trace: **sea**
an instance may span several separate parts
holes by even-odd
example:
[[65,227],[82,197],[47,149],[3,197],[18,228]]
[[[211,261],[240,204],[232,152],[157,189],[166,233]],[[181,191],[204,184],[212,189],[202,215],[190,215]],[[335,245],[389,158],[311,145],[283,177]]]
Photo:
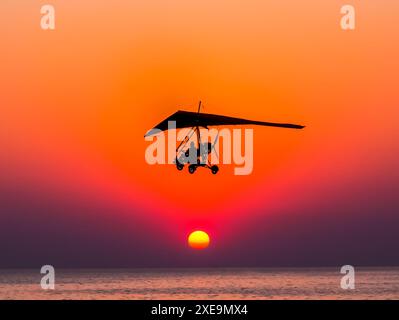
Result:
[[32,299],[82,300],[127,299],[171,299],[175,300],[190,299],[239,299],[248,300],[269,299],[291,299],[295,300],[308,299],[314,300],[327,299],[355,299],[359,300],[374,299],[399,299],[399,267],[384,268],[355,268],[354,289],[342,289],[341,284],[342,275],[339,268],[276,269],[234,268],[224,269],[220,268],[198,269],[55,269],[55,290],[43,290],[40,284],[42,276],[39,269],[0,269],[0,300],[15,299],[21,300]]

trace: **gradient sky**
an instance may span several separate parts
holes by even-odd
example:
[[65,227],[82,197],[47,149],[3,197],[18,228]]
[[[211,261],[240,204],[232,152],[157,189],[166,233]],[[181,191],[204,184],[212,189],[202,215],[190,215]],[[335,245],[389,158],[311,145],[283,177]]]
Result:
[[[399,265],[399,172],[398,168],[399,142],[399,3],[390,0],[374,1],[262,0],[144,1],[58,1],[1,1],[0,40],[0,267],[34,267],[46,264],[63,267],[272,266]],[[251,176],[233,176],[233,166],[223,166],[216,177],[204,170],[198,170],[195,175],[179,172],[172,166],[149,166],[143,158],[147,143],[142,137],[148,129],[178,109],[195,111],[200,98],[204,104],[204,111],[267,121],[300,123],[308,126],[302,131],[257,127],[254,134],[254,170]],[[195,229],[204,229],[211,236],[211,246],[203,251],[194,251],[186,245],[187,234]],[[340,29],[340,7],[348,2],[356,6],[357,23],[355,32]],[[54,4],[56,9],[56,31],[40,30],[40,7],[45,3]]]

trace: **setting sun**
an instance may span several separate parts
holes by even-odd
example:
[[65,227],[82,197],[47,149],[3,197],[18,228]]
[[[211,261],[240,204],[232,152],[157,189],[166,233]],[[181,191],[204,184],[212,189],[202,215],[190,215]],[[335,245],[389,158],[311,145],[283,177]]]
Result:
[[191,248],[198,249],[204,249],[208,247],[210,241],[209,236],[206,232],[202,231],[198,230],[200,231],[195,231],[190,234],[188,238],[188,243]]

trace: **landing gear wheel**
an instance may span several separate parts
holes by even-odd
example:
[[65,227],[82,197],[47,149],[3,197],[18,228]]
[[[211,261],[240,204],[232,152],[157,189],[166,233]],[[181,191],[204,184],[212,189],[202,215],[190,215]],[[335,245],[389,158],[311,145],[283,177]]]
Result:
[[196,171],[196,166],[194,165],[190,165],[188,168],[189,173],[192,174]]
[[212,175],[213,174],[217,174],[219,170],[218,166],[217,165],[213,165],[211,168]]
[[176,168],[180,171],[184,168],[184,164],[182,164],[179,162],[176,163]]

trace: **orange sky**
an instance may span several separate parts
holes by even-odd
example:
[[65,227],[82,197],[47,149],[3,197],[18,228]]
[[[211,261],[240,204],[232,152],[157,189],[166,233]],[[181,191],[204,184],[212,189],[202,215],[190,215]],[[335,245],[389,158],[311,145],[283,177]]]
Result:
[[[284,205],[294,205],[317,194],[360,183],[394,166],[398,152],[398,86],[399,64],[398,23],[399,3],[392,1],[350,1],[357,8],[357,29],[349,33],[339,28],[340,6],[349,1],[230,1],[55,1],[47,1],[56,7],[56,31],[40,30],[40,6],[44,2],[30,0],[21,5],[17,1],[1,2],[0,36],[3,42],[0,57],[1,75],[0,116],[1,178],[4,182],[57,190],[61,193],[73,190],[88,197],[121,201],[134,211],[140,207],[151,208],[158,214],[171,215],[183,220],[223,216],[232,211],[243,215],[249,207],[264,209]],[[254,136],[254,172],[251,176],[238,177],[233,175],[233,166],[223,166],[217,177],[202,169],[193,176],[169,166],[148,166],[143,159],[146,143],[142,137],[147,130],[178,109],[195,111],[200,98],[204,104],[204,111],[266,121],[299,123],[308,126],[302,131],[257,127]]]

